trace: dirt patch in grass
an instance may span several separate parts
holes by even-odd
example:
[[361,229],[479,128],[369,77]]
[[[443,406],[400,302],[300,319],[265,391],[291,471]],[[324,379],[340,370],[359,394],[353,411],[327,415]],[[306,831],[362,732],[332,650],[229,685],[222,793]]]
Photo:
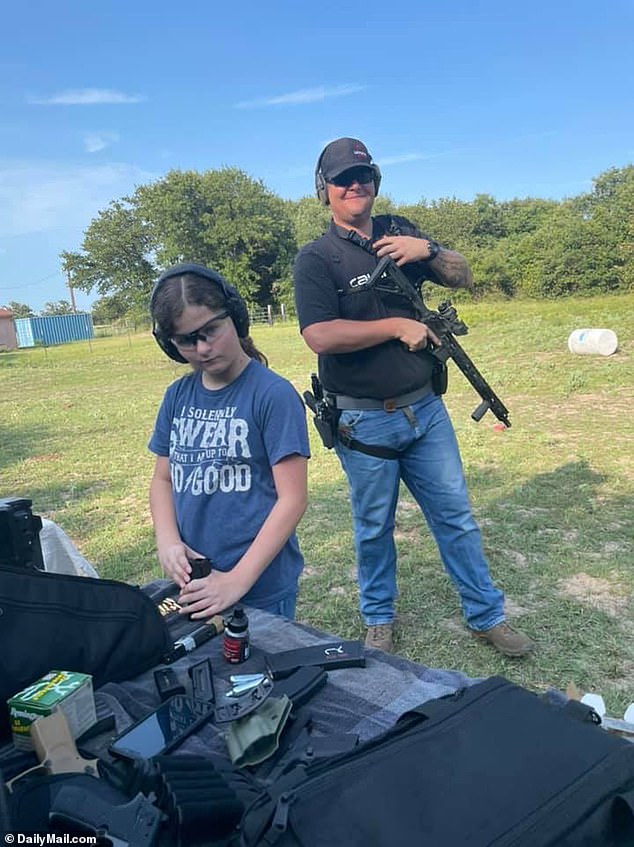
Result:
[[562,594],[588,606],[616,618],[625,612],[627,607],[627,600],[625,588],[616,580],[593,577],[582,572],[574,575],[568,579],[559,583]]
[[28,466],[28,465],[35,464],[43,462],[49,462],[56,461],[61,458],[61,454],[57,453],[49,453],[30,457],[24,460],[24,464]]

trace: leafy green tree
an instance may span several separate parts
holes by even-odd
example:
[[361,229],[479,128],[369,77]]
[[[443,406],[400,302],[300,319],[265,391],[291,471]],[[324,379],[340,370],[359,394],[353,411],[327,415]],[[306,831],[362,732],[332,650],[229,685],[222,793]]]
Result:
[[26,318],[33,317],[35,314],[31,307],[26,304],[20,303],[15,301],[11,301],[6,308],[8,308],[13,314],[14,318]]
[[491,195],[485,194],[479,194],[474,197],[473,205],[475,216],[473,229],[471,233],[472,240],[477,247],[490,247],[507,235],[507,231],[504,220],[503,209]]
[[484,294],[498,293],[506,297],[512,297],[517,291],[519,279],[518,270],[514,261],[514,254],[508,243],[508,239],[503,239],[488,248],[474,248],[469,253],[469,261],[474,279],[476,296]]
[[620,169],[612,168],[598,176],[593,182],[593,189],[591,193],[576,198],[575,205],[586,220],[590,221],[595,230],[600,237],[609,256],[605,260],[610,266],[605,275],[613,288],[615,279],[617,287],[628,289],[634,287],[634,166],[630,165]]
[[543,222],[559,205],[556,201],[533,198],[516,198],[499,204],[507,236],[520,236],[535,231]]
[[454,249],[466,254],[470,248],[475,246],[472,234],[476,224],[476,215],[473,204],[453,198],[444,198],[439,200],[429,201],[423,199],[416,205],[399,207],[398,212],[412,220],[423,232],[428,234],[450,249]]
[[[331,211],[312,196],[286,202],[268,190],[264,184],[233,167],[212,171],[173,171],[154,183],[137,188],[133,195],[111,202],[87,227],[81,251],[62,253],[62,265],[75,288],[89,292],[96,288],[101,297],[116,297],[116,303],[107,306],[129,314],[144,314],[152,285],[161,269],[178,261],[198,261],[219,270],[254,306],[292,302],[291,268],[297,249],[326,231]],[[478,194],[471,202],[449,198],[397,206],[389,196],[380,194],[374,208],[375,214],[402,214],[446,246],[463,253],[471,264],[479,291],[506,295],[561,296],[570,293],[621,290],[634,286],[634,166],[606,171],[594,180],[592,191],[564,202],[523,197],[499,203],[489,194]]]
[[56,316],[72,314],[73,310],[70,302],[63,300],[58,300],[60,301],[47,302],[41,312],[41,316]]
[[204,173],[172,171],[162,180],[137,188],[133,195],[113,202],[93,220],[87,229],[80,253],[62,253],[63,270],[69,273],[75,287],[87,291],[96,288],[101,295],[120,295],[132,309],[147,301],[153,283],[162,268],[181,261],[199,262],[215,269],[237,287],[246,299],[259,305],[268,305],[273,297],[275,284],[286,275],[296,248],[292,228],[283,202],[262,184],[234,167]]
[[531,296],[550,298],[580,293],[592,294],[601,291],[615,290],[618,286],[618,280],[611,266],[611,249],[602,232],[591,219],[583,217],[571,202],[560,204],[542,223],[540,227],[522,239],[517,246],[517,255],[521,265],[521,279],[518,290]]
[[127,298],[117,295],[104,296],[93,303],[91,311],[94,324],[109,324],[124,319],[130,310],[130,306]]
[[328,227],[331,215],[329,208],[325,206],[315,197],[306,196],[297,201],[287,201],[287,212],[292,223],[296,249],[298,249],[322,235]]
[[138,214],[134,201],[127,197],[121,200],[113,201],[91,222],[85,233],[81,253],[63,252],[61,256],[63,269],[70,277],[74,288],[90,293],[95,288],[100,295],[118,294],[125,300],[129,309],[141,301],[146,301],[153,281],[158,273],[151,259],[153,245],[148,225]]
[[291,223],[286,213],[284,202],[267,189],[261,181],[254,180],[235,167],[201,173],[172,171],[163,180],[148,186],[140,187],[135,194],[138,212],[147,223],[152,234],[157,264],[162,267],[181,261],[195,261],[214,268],[236,287],[248,301],[263,306],[272,301],[274,284],[286,273],[295,251],[295,244]]

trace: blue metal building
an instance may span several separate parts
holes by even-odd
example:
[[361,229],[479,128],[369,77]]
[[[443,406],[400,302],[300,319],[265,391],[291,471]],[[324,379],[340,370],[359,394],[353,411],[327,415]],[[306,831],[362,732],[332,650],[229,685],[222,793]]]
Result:
[[39,316],[14,320],[16,332],[18,347],[32,347],[37,345],[50,346],[62,344],[74,341],[94,339],[94,331],[91,313],[74,313],[65,315],[53,316]]

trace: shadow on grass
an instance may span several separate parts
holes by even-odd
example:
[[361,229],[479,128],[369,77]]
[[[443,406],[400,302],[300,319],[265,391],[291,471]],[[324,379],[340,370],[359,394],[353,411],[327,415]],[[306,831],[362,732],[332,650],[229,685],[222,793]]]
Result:
[[523,507],[549,508],[550,509],[560,507],[565,510],[573,506],[588,503],[600,485],[606,481],[607,477],[593,470],[587,461],[580,460],[560,466],[553,471],[537,474],[525,483],[514,489],[505,502],[514,502]]
[[[32,500],[32,509],[34,513],[55,521],[57,512],[64,510],[72,500],[88,497],[94,486],[90,481],[82,481],[81,483],[65,484],[51,483],[38,486],[20,486],[16,491],[2,491],[2,497],[22,497]],[[68,531],[63,525],[63,530]]]
[[0,420],[0,470],[8,468],[12,465],[28,459],[37,460],[37,456],[41,453],[41,443],[47,443],[50,439],[52,431],[50,427],[45,424],[19,428],[4,425]]

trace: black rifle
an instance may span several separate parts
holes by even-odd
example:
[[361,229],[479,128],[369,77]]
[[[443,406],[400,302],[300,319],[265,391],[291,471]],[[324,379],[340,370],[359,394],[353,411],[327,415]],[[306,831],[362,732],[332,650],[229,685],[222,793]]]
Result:
[[444,368],[448,359],[452,359],[483,400],[470,416],[476,421],[480,421],[489,409],[507,428],[511,426],[508,416],[508,410],[481,374],[454,336],[467,334],[468,328],[464,322],[458,318],[457,312],[449,300],[439,304],[437,312],[428,308],[416,288],[391,258],[387,256],[380,260],[364,289],[374,286],[375,290],[402,294],[409,300],[415,310],[416,318],[430,328],[442,342],[439,346],[429,344],[428,349]]

